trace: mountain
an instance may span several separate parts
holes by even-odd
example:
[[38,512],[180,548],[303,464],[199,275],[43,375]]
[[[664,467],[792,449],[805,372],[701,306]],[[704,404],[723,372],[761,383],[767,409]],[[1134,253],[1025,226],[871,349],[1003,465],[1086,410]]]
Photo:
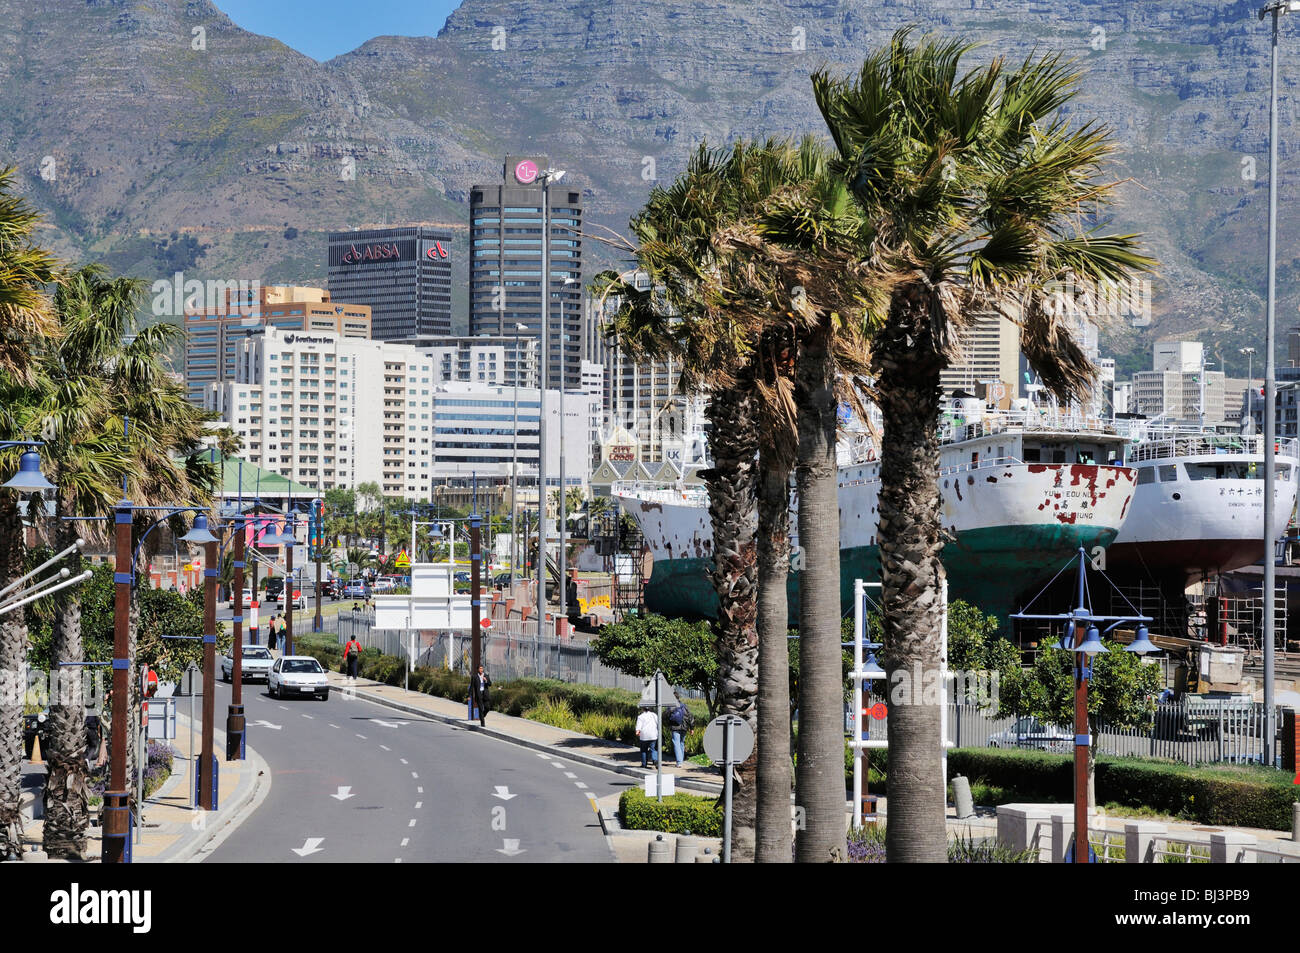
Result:
[[[1075,0],[1071,5],[1034,0],[659,0],[465,0],[436,37],[380,37],[326,63],[316,63],[279,42],[242,31],[207,0],[2,0],[0,36],[0,162],[19,164],[30,196],[50,216],[49,244],[69,259],[101,258],[120,271],[154,279],[183,269],[188,277],[324,283],[324,232],[376,223],[423,222],[454,226],[459,277],[465,278],[468,189],[497,176],[505,153],[547,153],[585,190],[592,233],[621,233],[654,181],[670,181],[697,140],[822,132],[807,75],[820,66],[846,70],[907,23],[980,42],[975,61],[1059,49],[1088,71],[1072,118],[1102,120],[1114,128],[1120,147],[1114,166],[1124,203],[1110,225],[1142,231],[1163,266],[1152,294],[1156,320],[1149,329],[1115,328],[1109,337],[1123,370],[1146,366],[1155,337],[1198,336],[1238,375],[1236,346],[1262,342],[1267,192],[1268,24],[1257,19],[1255,2]],[[1278,314],[1289,325],[1297,306],[1295,100],[1285,64],[1300,38],[1283,18],[1282,187]],[[591,252],[614,260],[618,253],[596,242]]]

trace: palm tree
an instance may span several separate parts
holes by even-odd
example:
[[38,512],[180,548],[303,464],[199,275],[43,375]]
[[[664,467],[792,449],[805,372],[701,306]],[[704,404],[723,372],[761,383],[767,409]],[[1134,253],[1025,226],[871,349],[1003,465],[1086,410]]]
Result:
[[789,860],[788,807],[789,777],[787,607],[789,473],[795,467],[799,486],[799,526],[804,565],[800,577],[800,709],[798,800],[806,818],[797,842],[800,861],[823,861],[844,852],[842,750],[842,672],[840,663],[838,489],[835,449],[839,405],[846,404],[861,413],[868,353],[861,316],[872,291],[855,265],[871,238],[845,187],[830,175],[826,147],[810,138],[781,147],[762,200],[749,218],[739,221],[719,240],[741,277],[729,276],[733,312],[752,310],[751,320],[764,328],[752,363],[761,421],[762,488],[760,494],[760,744],[767,742],[771,756],[760,759],[760,836],[763,859]]
[[[1047,387],[1065,400],[1086,391],[1096,371],[1065,325],[1059,304],[1075,304],[1050,290],[1060,281],[1082,289],[1153,268],[1132,235],[1103,235],[1084,227],[1104,210],[1115,184],[1100,180],[1100,166],[1112,149],[1107,131],[1091,123],[1073,127],[1058,111],[1074,97],[1081,75],[1056,55],[1032,56],[1011,67],[1000,57],[984,67],[958,72],[969,45],[927,37],[914,42],[906,29],[868,57],[855,78],[839,79],[819,70],[813,77],[814,95],[838,152],[833,168],[847,186],[875,234],[865,264],[889,299],[872,310],[880,327],[873,337],[872,360],[883,423],[879,528],[883,589],[884,665],[891,680],[900,670],[935,679],[940,666],[941,508],[936,482],[939,456],[940,374],[957,347],[958,334],[979,310],[994,308],[1020,323],[1022,350]],[[940,708],[902,695],[889,703],[890,813],[886,845],[891,862],[941,862],[946,858],[945,782],[941,769]]]
[[[37,381],[37,370],[32,357],[45,340],[58,332],[46,287],[57,278],[57,263],[50,254],[32,243],[39,216],[25,200],[13,193],[13,167],[0,169],[0,438],[26,440],[39,433],[30,422],[31,385]],[[28,636],[24,613],[16,610],[0,617],[0,738],[0,859],[21,856],[20,796],[22,753],[22,691],[17,683],[25,665]],[[20,494],[0,488],[0,589],[24,572],[24,538]],[[6,481],[17,468],[17,451],[0,452],[0,473]]]
[[[97,524],[64,517],[106,515],[124,493],[139,504],[203,503],[212,493],[215,469],[177,458],[196,455],[206,415],[186,402],[181,386],[166,374],[165,355],[178,330],[174,325],[157,325],[133,333],[134,318],[144,287],[138,279],[105,279],[101,268],[90,266],[64,278],[54,298],[63,336],[40,354],[42,378],[47,383],[37,408],[56,484],[55,549],[66,548],[78,535],[93,537]],[[84,708],[78,692],[51,704],[49,769],[45,793],[44,847],[51,856],[76,857],[84,851],[87,816],[85,766]],[[76,589],[58,603],[54,620],[54,657],[58,663],[75,663],[63,670],[79,681],[82,652],[80,599]],[[80,554],[71,556],[71,571],[80,569]]]

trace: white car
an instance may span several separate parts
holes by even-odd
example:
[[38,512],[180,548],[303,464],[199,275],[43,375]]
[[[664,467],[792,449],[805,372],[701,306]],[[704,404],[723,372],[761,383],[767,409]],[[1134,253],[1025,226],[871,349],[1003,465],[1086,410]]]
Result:
[[374,593],[380,593],[392,591],[396,588],[396,583],[390,579],[381,577],[375,581],[373,588]]
[[[274,659],[267,647],[254,644],[244,644],[242,647],[241,674],[244,681],[255,679],[269,680],[269,672]],[[233,655],[223,654],[220,661],[222,678],[227,684],[232,681],[234,664]]]
[[[293,590],[294,600],[294,604],[293,608],[297,610],[305,610],[307,606],[307,602],[303,591],[299,589]],[[278,602],[280,610],[285,608],[285,593],[281,592]]]
[[275,660],[270,669],[268,680],[268,692],[278,699],[283,699],[292,695],[310,695],[324,700],[328,698],[329,691],[328,682],[325,671],[316,658],[309,656],[283,656]]

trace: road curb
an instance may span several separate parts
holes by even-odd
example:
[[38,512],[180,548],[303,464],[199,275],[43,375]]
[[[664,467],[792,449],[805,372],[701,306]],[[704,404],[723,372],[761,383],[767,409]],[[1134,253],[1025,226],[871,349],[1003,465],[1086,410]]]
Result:
[[[572,751],[546,743],[516,736],[500,730],[477,725],[464,719],[405,704],[357,689],[350,689],[354,697],[409,714],[416,715],[459,727],[516,745],[641,780],[648,776],[642,769],[620,764],[607,759]],[[679,776],[676,781],[677,787],[710,795],[722,793],[722,781],[710,782]]]
[[[146,862],[159,863],[187,863],[202,859],[197,856],[213,848],[213,842],[223,840],[238,828],[265,798],[270,785],[270,774],[268,765],[254,749],[245,745],[245,760],[248,769],[255,772],[247,785],[237,785],[229,801],[215,812],[215,820],[208,824],[204,812],[205,826],[193,837],[184,840],[158,857]],[[226,734],[222,731],[214,729],[214,751],[224,751]],[[187,770],[185,777],[189,783],[194,783]]]

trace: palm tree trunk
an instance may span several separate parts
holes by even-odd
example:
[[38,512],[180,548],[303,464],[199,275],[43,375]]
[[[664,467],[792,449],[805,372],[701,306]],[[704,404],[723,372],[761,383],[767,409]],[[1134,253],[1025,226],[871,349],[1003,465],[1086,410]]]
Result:
[[[713,528],[714,562],[712,581],[720,600],[715,628],[719,666],[718,676],[719,712],[743,717],[753,729],[757,727],[758,659],[755,518],[756,461],[757,447],[754,420],[748,398],[736,390],[720,390],[712,396],[709,413],[713,428],[711,438],[713,468],[708,480],[709,510]],[[754,857],[754,828],[757,803],[755,773],[760,747],[756,743],[754,753],[736,769],[733,803],[733,861],[752,861]]]
[[[86,763],[85,708],[81,690],[83,668],[73,663],[84,661],[80,598],[74,593],[58,601],[53,621],[52,659],[54,663],[48,734],[50,741],[47,759],[48,770],[44,793],[43,848],[49,857],[79,859],[85,854],[89,811]],[[56,550],[64,549],[77,539],[73,525],[60,519],[66,512],[67,500],[60,494],[56,512]],[[74,576],[80,573],[82,560],[79,551],[69,557],[68,569]]]
[[804,824],[797,838],[797,861],[820,863],[846,858],[842,651],[840,643],[840,604],[839,521],[836,447],[837,409],[829,322],[824,319],[822,327],[801,346],[796,373],[799,442],[797,468],[799,542],[805,559],[800,579],[800,696],[796,788],[798,805],[803,809]]
[[[22,736],[22,703],[26,687],[25,674],[27,635],[24,612],[17,610],[0,617],[0,859],[21,858],[21,838],[22,830],[20,809],[21,773],[24,752]],[[0,489],[0,588],[23,574],[23,531],[18,494]]]
[[889,684],[888,720],[889,770],[887,853],[889,862],[946,862],[946,780],[943,776],[939,679],[943,581],[941,507],[938,483],[939,446],[937,428],[941,405],[941,359],[929,338],[928,301],[903,300],[895,305],[888,326],[875,340],[875,356],[881,370],[879,379],[890,383],[879,391],[883,428],[878,528],[882,574],[884,645],[881,659]]
[[759,862],[789,863],[792,859],[790,796],[793,784],[789,724],[790,703],[788,641],[789,507],[789,464],[776,453],[764,453],[759,457],[762,471],[758,509],[758,607],[757,626],[759,642],[758,731],[756,858]]

